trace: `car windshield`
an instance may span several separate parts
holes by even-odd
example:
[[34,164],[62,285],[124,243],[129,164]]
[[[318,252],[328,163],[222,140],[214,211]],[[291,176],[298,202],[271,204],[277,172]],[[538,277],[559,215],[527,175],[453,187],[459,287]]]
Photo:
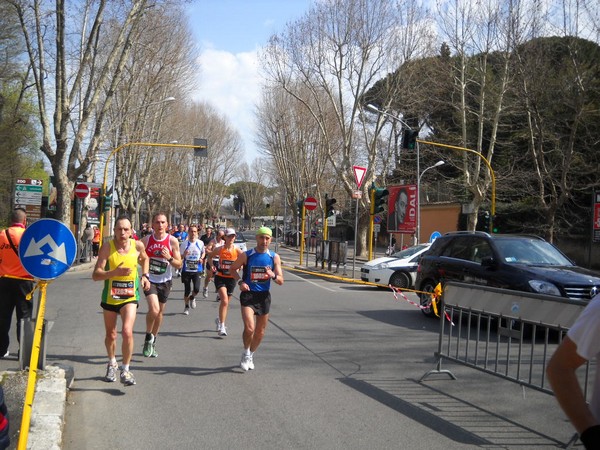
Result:
[[496,240],[496,244],[504,261],[510,264],[542,265],[561,266],[573,266],[572,262],[565,257],[562,253],[549,243],[542,240],[525,238],[521,238],[515,239],[500,239]]
[[413,246],[397,252],[392,255],[395,258],[404,259],[409,258],[419,252],[429,247],[429,244],[422,244],[414,246]]

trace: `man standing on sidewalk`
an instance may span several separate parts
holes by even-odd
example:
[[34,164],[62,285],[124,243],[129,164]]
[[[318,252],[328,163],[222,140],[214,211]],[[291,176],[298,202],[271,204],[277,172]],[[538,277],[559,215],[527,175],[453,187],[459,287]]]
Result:
[[116,357],[117,321],[119,314],[122,322],[122,363],[120,377],[120,382],[127,386],[137,384],[129,367],[134,347],[133,329],[139,300],[139,284],[138,263],[141,267],[143,274],[141,278],[143,290],[149,289],[150,283],[147,273],[149,268],[149,261],[145,251],[144,244],[131,238],[132,230],[131,223],[127,217],[122,216],[116,219],[114,229],[114,236],[108,245],[104,245],[100,248],[98,258],[92,276],[93,281],[104,281],[101,304],[105,328],[105,344],[109,360],[105,380],[109,382],[116,382],[116,372],[118,368]]
[[[259,346],[265,334],[266,328],[268,322],[271,302],[270,289],[271,280],[282,286],[284,282],[281,262],[279,255],[269,250],[269,245],[272,238],[272,230],[267,227],[262,227],[257,230],[256,237],[257,243],[256,247],[241,254],[229,269],[238,281],[240,288],[240,300],[242,317],[244,325],[243,338],[244,351],[240,363],[241,368],[245,371],[254,369],[253,355]],[[244,268],[242,278],[237,271],[242,267]]]
[[33,278],[23,267],[19,258],[18,249],[26,224],[26,211],[18,207],[12,213],[10,219],[11,223],[10,227],[0,232],[0,358],[9,357],[9,334],[14,310],[16,309],[17,323],[17,339],[20,343],[20,333],[19,320],[24,319],[31,319],[33,307],[31,300],[26,297],[33,291]]
[[167,300],[171,290],[172,285],[173,269],[179,269],[182,265],[178,240],[168,233],[168,222],[165,213],[155,213],[152,219],[152,225],[153,233],[143,238],[146,252],[150,259],[149,270],[150,287],[144,290],[148,304],[148,312],[146,318],[146,335],[143,350],[144,357],[157,357],[156,346],[156,339],[162,323]]

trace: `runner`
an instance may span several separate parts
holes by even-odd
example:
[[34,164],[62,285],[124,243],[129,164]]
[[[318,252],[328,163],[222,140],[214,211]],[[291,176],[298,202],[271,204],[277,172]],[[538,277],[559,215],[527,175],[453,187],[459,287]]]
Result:
[[218,264],[214,282],[217,290],[220,301],[219,310],[219,315],[215,320],[216,330],[220,336],[227,336],[226,320],[229,302],[235,287],[235,281],[234,276],[230,270],[230,266],[238,258],[239,251],[234,244],[236,234],[234,228],[227,228],[224,233],[225,235],[225,241],[223,245],[212,250],[208,257],[215,263],[214,257],[218,256]]
[[167,216],[163,213],[156,213],[152,219],[153,234],[146,236],[143,240],[150,263],[149,274],[150,286],[148,290],[144,290],[148,304],[148,312],[146,318],[146,333],[143,351],[144,357],[157,357],[156,346],[156,339],[162,323],[167,300],[172,286],[172,269],[180,268],[182,264],[179,248],[179,244],[176,238],[167,232],[168,228]]
[[[223,246],[225,241],[224,240],[224,230],[219,230],[216,235],[206,246],[206,264],[207,268],[206,273],[204,284],[203,294],[204,298],[208,298],[208,286],[210,281],[214,275],[218,268],[219,256],[217,255],[214,257],[209,257],[208,254],[214,250]],[[219,296],[217,295],[216,301],[219,301]]]
[[205,256],[205,252],[204,243],[198,237],[198,227],[192,224],[189,228],[189,234],[187,239],[181,244],[180,251],[183,260],[183,264],[181,278],[184,285],[184,314],[189,315],[190,305],[192,309],[196,309],[196,301],[195,297],[199,294],[200,288],[200,275],[203,270],[203,260]]
[[116,372],[118,368],[116,357],[117,325],[118,315],[122,318],[122,362],[120,376],[120,382],[127,386],[135,385],[136,381],[130,370],[130,363],[134,346],[133,329],[139,300],[138,263],[142,269],[142,286],[144,290],[150,289],[150,282],[148,278],[149,260],[145,250],[144,244],[131,238],[132,228],[128,217],[122,216],[116,219],[114,229],[114,236],[109,245],[104,245],[100,248],[98,258],[92,276],[93,281],[104,281],[101,303],[105,328],[105,344],[109,361],[105,377],[106,382],[116,382]]
[[[173,232],[173,236],[178,240],[180,247],[182,243],[182,242],[186,240],[188,237],[188,231],[187,233],[186,228],[183,224],[179,224],[177,230]],[[178,277],[181,275],[181,269],[176,269],[175,272],[175,276]]]
[[[242,317],[244,325],[243,338],[244,351],[241,358],[240,367],[245,371],[255,369],[253,357],[265,334],[266,328],[268,322],[271,302],[270,289],[271,280],[282,286],[284,282],[280,256],[268,249],[272,238],[272,230],[267,227],[260,227],[256,233],[257,246],[241,254],[231,266],[230,271],[236,279],[240,288],[240,300]],[[242,278],[237,271],[242,267],[244,268]]]

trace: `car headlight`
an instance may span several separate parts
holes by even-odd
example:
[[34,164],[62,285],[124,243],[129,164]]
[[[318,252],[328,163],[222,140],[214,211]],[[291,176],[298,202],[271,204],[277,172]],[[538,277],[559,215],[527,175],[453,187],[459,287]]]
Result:
[[540,280],[530,280],[529,283],[530,287],[536,292],[544,294],[557,296],[561,296],[559,289],[553,284],[549,282]]
[[385,269],[389,267],[388,263],[380,263],[375,265],[370,269],[374,270],[378,270]]

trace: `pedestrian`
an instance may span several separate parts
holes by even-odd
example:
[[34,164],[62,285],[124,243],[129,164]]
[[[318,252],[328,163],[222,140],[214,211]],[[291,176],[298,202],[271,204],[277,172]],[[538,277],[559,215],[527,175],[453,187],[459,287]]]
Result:
[[26,226],[26,213],[24,209],[18,208],[11,212],[10,220],[11,224],[7,229],[0,231],[0,358],[9,357],[10,331],[13,313],[16,309],[17,326],[16,331],[17,341],[20,342],[20,321],[30,319],[32,315],[33,305],[31,299],[31,295],[34,287],[33,278],[21,264],[18,248]]
[[[253,357],[261,342],[264,337],[269,317],[271,301],[270,284],[272,280],[279,285],[283,285],[284,281],[280,258],[278,254],[268,249],[272,238],[272,230],[267,227],[260,227],[257,231],[256,236],[257,246],[241,254],[229,269],[233,273],[240,287],[240,297],[241,311],[244,327],[242,338],[244,350],[241,359],[240,366],[244,371],[253,370],[255,366]],[[243,276],[239,276],[238,272],[239,268],[243,268]]]
[[84,262],[88,261],[89,254],[92,254],[93,250],[92,251],[93,245],[94,231],[89,223],[87,223],[83,231],[81,239],[83,244],[82,251],[80,257],[80,262]]
[[180,252],[182,256],[183,263],[181,275],[181,279],[184,285],[184,315],[189,315],[190,305],[193,310],[196,308],[196,301],[195,297],[199,294],[200,288],[200,275],[203,271],[203,261],[205,254],[204,243],[198,237],[198,227],[192,224],[189,228],[189,233],[187,239],[183,241],[180,248]]
[[594,358],[598,361],[598,356],[600,352],[600,294],[597,294],[589,303],[568,331],[567,335],[552,356],[546,368],[547,376],[556,398],[565,413],[579,434],[580,439],[586,449],[600,449],[600,372],[597,368],[590,405],[588,405],[576,374],[578,368]]
[[142,240],[145,246],[147,255],[150,259],[149,264],[149,272],[150,288],[144,291],[148,305],[148,311],[146,317],[146,333],[143,351],[144,357],[157,357],[156,344],[158,333],[162,324],[166,303],[172,287],[173,270],[182,266],[178,240],[168,232],[168,224],[167,217],[163,212],[153,214],[151,227],[153,232]]
[[130,364],[134,348],[133,329],[139,302],[139,284],[138,263],[142,270],[141,283],[144,290],[150,289],[150,282],[148,277],[149,263],[143,242],[132,239],[132,228],[130,220],[125,216],[120,216],[115,221],[113,238],[108,245],[102,245],[92,276],[93,281],[104,281],[101,303],[105,328],[105,344],[109,361],[106,369],[105,382],[115,382],[118,368],[116,357],[117,335],[117,322],[120,315],[122,324],[122,363],[120,371],[120,382],[126,386],[135,385],[136,381],[130,369]]
[[[240,252],[234,244],[236,233],[233,228],[227,228],[224,233],[225,238],[223,245],[213,249],[208,256],[211,260],[211,264],[216,265],[216,270],[214,278],[214,282],[220,303],[218,316],[215,320],[217,334],[223,337],[227,336],[226,320],[228,311],[229,302],[233,294],[235,286],[235,279],[230,267],[237,258]],[[215,264],[215,257],[218,257],[218,263]]]
[[[218,253],[215,253],[215,256],[209,257],[209,253],[211,253],[216,249],[222,247],[224,244],[224,230],[218,230],[218,231],[212,240],[210,240],[208,244],[205,244],[206,250],[206,277],[205,275],[203,294],[204,298],[208,298],[208,287],[210,282],[214,275],[217,271],[218,267],[219,259]],[[219,301],[219,297],[217,294],[217,301]]]
[[99,248],[100,240],[100,233],[99,229],[95,224],[93,227],[94,236],[93,234],[92,245],[92,252],[94,257],[98,257]]

